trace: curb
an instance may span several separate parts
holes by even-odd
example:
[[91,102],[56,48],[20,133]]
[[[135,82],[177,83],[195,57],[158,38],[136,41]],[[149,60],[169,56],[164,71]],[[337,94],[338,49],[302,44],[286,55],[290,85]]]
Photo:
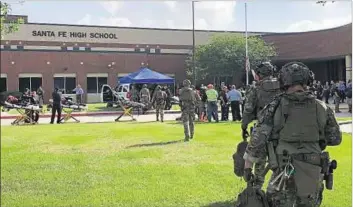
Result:
[[343,122],[338,122],[339,125],[352,124],[352,121],[341,121]]
[[[123,111],[113,111],[111,112],[97,112],[79,113],[72,113],[72,115],[77,117],[90,116],[106,116],[119,115],[123,113]],[[4,116],[0,116],[0,119],[15,119],[19,116],[17,115],[8,115]],[[182,112],[180,111],[166,111],[163,113],[168,114],[177,114]],[[51,116],[51,114],[43,114],[45,115],[40,115],[40,118],[50,118]],[[155,112],[153,111],[149,111],[144,114],[155,114]],[[133,115],[137,115],[137,113],[133,113]],[[61,113],[64,114],[66,113]],[[141,113],[140,115],[142,115]]]

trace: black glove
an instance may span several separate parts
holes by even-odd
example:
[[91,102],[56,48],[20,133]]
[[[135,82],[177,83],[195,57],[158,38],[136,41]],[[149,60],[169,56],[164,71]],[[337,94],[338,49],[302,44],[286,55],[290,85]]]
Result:
[[252,173],[252,169],[250,168],[246,168],[245,170],[244,168],[244,173],[243,177],[246,182],[248,182],[252,180],[254,175]]
[[242,137],[245,141],[248,136],[249,138],[249,134],[247,130],[245,129],[246,130],[242,129]]

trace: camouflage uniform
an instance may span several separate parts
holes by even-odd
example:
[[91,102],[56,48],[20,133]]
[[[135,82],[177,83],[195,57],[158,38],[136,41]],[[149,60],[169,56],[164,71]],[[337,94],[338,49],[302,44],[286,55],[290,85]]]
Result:
[[161,122],[163,122],[164,116],[164,110],[167,98],[167,95],[165,91],[162,91],[160,86],[157,86],[156,88],[156,92],[155,92],[152,100],[153,104],[155,101],[156,107],[156,120],[159,121],[159,114],[161,118]]
[[180,97],[179,96],[180,102],[179,102],[182,112],[182,117],[181,117],[184,127],[185,142],[190,140],[188,139],[192,139],[194,135],[194,131],[195,111],[196,104],[200,101],[200,98],[196,92],[191,88],[190,87],[191,84],[189,80],[184,80],[183,82],[183,86],[184,86],[180,91],[179,93]]
[[[267,194],[270,206],[275,207],[300,206],[320,206],[323,187],[322,183],[323,179],[321,172],[321,156],[322,150],[320,142],[322,141],[331,146],[335,146],[340,144],[342,139],[342,135],[332,110],[323,102],[319,100],[308,91],[296,90],[292,91],[286,90],[286,92],[278,96],[264,108],[259,117],[258,123],[245,152],[244,159],[250,163],[257,163],[267,157],[266,144],[269,140],[276,144],[274,151],[279,166],[272,175],[268,185]],[[303,63],[287,63],[282,69],[280,73],[280,77],[283,87],[306,85],[312,80],[313,74]],[[288,154],[292,159],[292,163],[295,169],[294,174],[284,181],[287,188],[276,191],[274,186],[270,184],[279,174],[286,164],[283,159],[284,154]]]
[[[260,111],[269,103],[271,102],[274,97],[280,93],[280,86],[279,82],[277,78],[272,78],[273,72],[274,72],[274,68],[270,63],[266,62],[261,64],[255,69],[255,73],[259,76],[260,80],[256,84],[255,86],[251,86],[247,92],[246,97],[246,101],[244,105],[243,117],[242,122],[242,130],[247,130],[248,125],[253,119],[258,119]],[[255,168],[255,173],[257,179],[255,181],[255,187],[261,189],[265,179],[265,177],[261,175],[265,168],[266,162],[266,158],[260,162],[256,163]]]
[[335,102],[335,111],[336,113],[340,113],[339,107],[341,99],[340,97],[340,93],[338,89],[338,84],[336,84],[332,91],[334,100]]
[[148,89],[146,84],[144,84],[143,87],[140,92],[140,102],[145,105],[148,106],[150,101],[150,94],[149,89]]
[[131,91],[131,100],[134,102],[138,102],[139,100],[139,95],[138,91],[133,84]]

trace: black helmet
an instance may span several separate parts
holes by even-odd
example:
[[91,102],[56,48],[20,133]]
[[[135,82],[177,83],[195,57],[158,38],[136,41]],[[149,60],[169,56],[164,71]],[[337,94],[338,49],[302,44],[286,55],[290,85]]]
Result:
[[304,64],[300,62],[291,62],[286,64],[285,64],[280,71],[279,76],[280,82],[282,87],[286,87],[294,85],[305,85],[309,86],[313,83],[314,77],[314,73]]
[[254,69],[255,73],[261,77],[267,77],[273,75],[274,71],[275,71],[275,67],[269,62],[263,62],[260,64]]
[[162,86],[158,85],[156,87],[157,90],[161,89],[161,87]]

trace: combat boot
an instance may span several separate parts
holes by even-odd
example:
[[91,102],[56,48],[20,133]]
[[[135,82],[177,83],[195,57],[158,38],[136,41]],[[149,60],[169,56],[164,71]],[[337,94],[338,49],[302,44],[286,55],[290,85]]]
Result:
[[157,115],[156,117],[156,121],[159,121],[159,117]]
[[191,133],[190,140],[192,140],[194,135],[192,134]]
[[190,139],[191,138],[187,136],[184,138],[184,142],[188,142]]

